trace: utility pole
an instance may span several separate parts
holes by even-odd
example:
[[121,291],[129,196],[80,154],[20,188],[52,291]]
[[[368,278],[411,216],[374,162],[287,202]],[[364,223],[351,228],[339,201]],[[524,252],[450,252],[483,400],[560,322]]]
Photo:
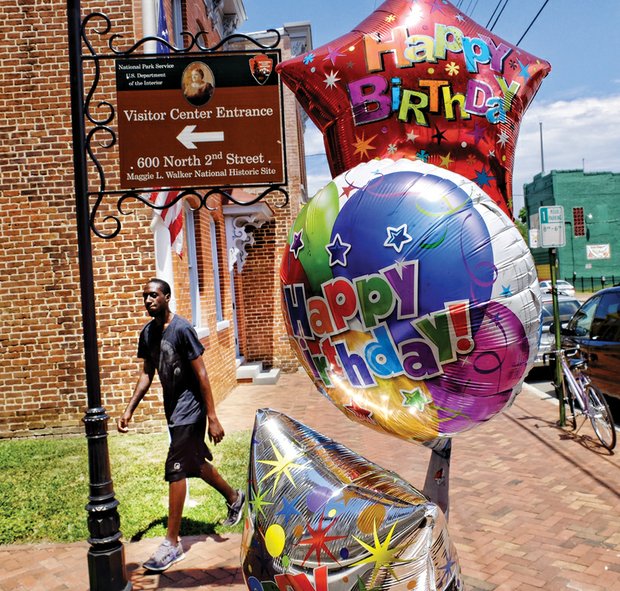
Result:
[[544,158],[543,137],[543,126],[542,122],[539,122],[540,137],[540,141],[541,163],[541,171],[543,175],[545,172]]

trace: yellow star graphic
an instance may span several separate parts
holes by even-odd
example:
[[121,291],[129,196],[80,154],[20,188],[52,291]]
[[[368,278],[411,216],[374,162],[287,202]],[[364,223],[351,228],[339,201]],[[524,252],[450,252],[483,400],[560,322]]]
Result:
[[356,136],[356,141],[353,145],[356,149],[354,154],[360,154],[362,158],[368,157],[368,151],[377,149],[370,143],[377,137],[375,135],[368,139],[365,138],[364,132],[362,132],[362,137]]
[[397,562],[410,562],[410,560],[405,560],[399,559],[397,555],[404,547],[395,547],[390,550],[389,546],[394,530],[397,524],[395,522],[382,544],[379,540],[375,523],[373,524],[374,548],[354,536],[352,536],[360,545],[370,553],[369,556],[353,564],[352,566],[375,562],[370,585],[374,584],[379,571],[383,567],[387,567],[388,571],[396,578],[395,571],[389,566]]
[[451,159],[451,155],[449,152],[448,154],[444,156],[440,156],[440,166],[444,167],[449,170],[450,164],[455,160]]
[[275,478],[273,488],[274,493],[282,473],[286,476],[293,486],[296,487],[296,485],[291,474],[290,470],[295,468],[301,470],[307,467],[303,465],[294,463],[294,460],[302,455],[299,451],[293,449],[288,451],[284,457],[276,447],[272,440],[271,444],[277,460],[258,460],[262,463],[273,466],[273,469],[266,474],[261,480],[261,483],[271,476],[275,474]]

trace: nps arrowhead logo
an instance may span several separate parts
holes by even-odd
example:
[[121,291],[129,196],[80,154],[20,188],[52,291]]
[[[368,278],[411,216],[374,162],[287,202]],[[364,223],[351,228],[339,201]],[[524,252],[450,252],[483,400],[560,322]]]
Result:
[[254,79],[261,85],[265,84],[271,74],[273,67],[273,60],[264,54],[259,54],[249,59],[249,63],[250,71]]

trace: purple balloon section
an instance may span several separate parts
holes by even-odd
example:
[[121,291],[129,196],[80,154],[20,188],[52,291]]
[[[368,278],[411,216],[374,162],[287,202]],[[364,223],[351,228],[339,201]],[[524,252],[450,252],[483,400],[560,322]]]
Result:
[[[511,310],[497,302],[490,302],[485,308],[484,315],[474,339],[475,347],[472,353],[462,357],[456,362],[445,367],[445,372],[441,377],[428,380],[426,383],[439,410],[439,416],[444,429],[450,432],[458,432],[463,431],[491,418],[500,412],[512,398],[515,387],[525,374],[529,352],[528,340],[521,321]],[[460,409],[458,414],[451,410],[441,409]]]

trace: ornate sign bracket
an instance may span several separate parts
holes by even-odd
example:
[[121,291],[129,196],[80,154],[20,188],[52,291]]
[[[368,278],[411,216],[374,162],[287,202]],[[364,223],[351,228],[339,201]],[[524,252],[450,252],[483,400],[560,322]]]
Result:
[[[114,124],[117,119],[117,108],[109,99],[94,100],[102,81],[102,65],[111,60],[155,58],[165,59],[174,56],[184,55],[194,58],[221,54],[220,49],[231,42],[243,41],[262,51],[275,50],[281,39],[280,32],[273,28],[268,31],[274,35],[274,42],[267,45],[243,34],[232,34],[210,48],[205,45],[207,33],[201,30],[195,35],[185,30],[181,34],[186,46],[178,48],[165,39],[153,36],[144,37],[128,47],[122,48],[123,35],[112,33],[112,21],[105,13],[93,12],[84,17],[80,24],[79,33],[81,42],[78,62],[79,76],[84,81],[84,66],[88,64],[90,71],[90,86],[86,91],[82,106],[84,127],[83,134],[88,164],[85,168],[86,172],[94,171],[94,179],[88,179],[89,227],[95,235],[103,239],[111,239],[118,235],[122,228],[121,217],[129,213],[125,206],[130,202],[140,202],[149,207],[158,210],[167,209],[187,196],[193,196],[198,208],[217,209],[221,201],[218,197],[241,206],[251,205],[269,196],[276,196],[275,206],[280,208],[288,205],[289,197],[286,187],[287,179],[285,174],[284,183],[230,184],[224,186],[184,187],[177,191],[174,198],[159,206],[150,201],[148,193],[162,190],[162,186],[156,186],[125,190],[110,189],[106,174],[106,168],[102,163],[102,151],[114,149],[118,143],[118,131]],[[253,201],[236,201],[232,190],[237,187],[260,189]],[[116,213],[105,215],[102,220],[97,220],[103,201],[110,198],[116,199]],[[144,47],[153,42],[166,49],[165,53],[143,53]],[[102,42],[106,49],[104,53],[98,53],[96,49]],[[284,158],[285,148],[283,137],[282,142],[282,153]]]
[[255,244],[253,230],[260,228],[266,223],[273,218],[273,212],[267,204],[263,202],[252,205],[224,205],[223,210],[225,216],[229,272],[232,272],[236,262],[238,272],[241,273],[248,255],[247,248]]

